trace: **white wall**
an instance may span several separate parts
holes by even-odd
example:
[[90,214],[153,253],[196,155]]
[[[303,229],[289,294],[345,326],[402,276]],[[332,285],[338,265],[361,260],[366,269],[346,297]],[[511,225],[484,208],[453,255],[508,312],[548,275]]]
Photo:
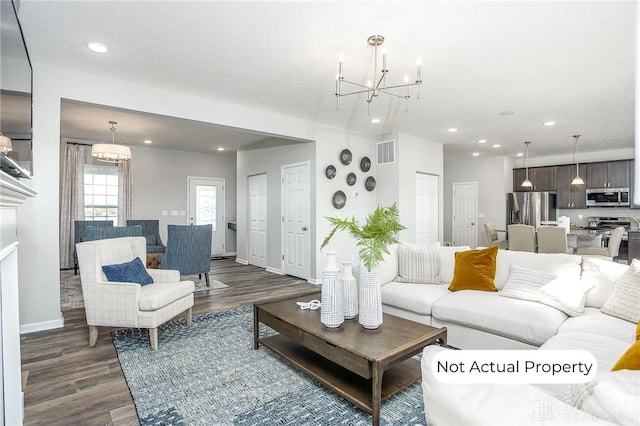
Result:
[[478,245],[488,245],[484,229],[484,223],[493,223],[497,229],[506,229],[506,194],[512,190],[512,161],[505,157],[491,157],[445,162],[444,167],[444,186],[445,190],[444,205],[444,241],[452,241],[452,183],[473,182],[478,182]]
[[222,225],[225,231],[225,253],[234,253],[236,249],[236,236],[234,231],[228,229],[226,223],[235,219],[236,215],[236,153],[207,154],[134,146],[132,150],[133,178],[133,219],[158,219],[163,243],[167,243],[167,224],[185,225],[189,223],[187,216],[163,216],[161,211],[188,211],[187,198],[187,176],[225,179],[225,220]]
[[[300,143],[291,145],[262,149],[245,150],[237,152],[237,260],[244,263],[248,260],[248,176],[266,173],[267,177],[267,269],[276,272],[282,272],[281,256],[283,252],[281,242],[282,223],[281,218],[281,166],[306,161],[310,162],[311,213],[310,220],[312,224],[316,222],[316,183],[315,148],[313,143]],[[310,276],[315,277],[315,267],[316,253],[314,249],[316,236],[314,226],[310,228],[310,266]]]

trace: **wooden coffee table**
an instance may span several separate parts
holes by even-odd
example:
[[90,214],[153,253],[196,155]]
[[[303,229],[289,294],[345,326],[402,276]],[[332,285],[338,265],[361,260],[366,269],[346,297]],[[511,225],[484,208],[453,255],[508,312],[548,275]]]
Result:
[[[420,363],[411,357],[428,345],[437,341],[442,345],[446,345],[447,328],[435,328],[384,313],[383,324],[376,330],[365,330],[356,319],[346,320],[339,328],[331,329],[324,327],[320,321],[320,310],[302,310],[296,305],[296,301],[320,300],[320,292],[305,296],[254,304],[254,349],[258,349],[260,343],[278,354],[290,363],[373,416],[373,425],[379,425],[381,401],[420,379],[421,375]],[[260,337],[259,323],[267,325],[279,333],[268,337]]]

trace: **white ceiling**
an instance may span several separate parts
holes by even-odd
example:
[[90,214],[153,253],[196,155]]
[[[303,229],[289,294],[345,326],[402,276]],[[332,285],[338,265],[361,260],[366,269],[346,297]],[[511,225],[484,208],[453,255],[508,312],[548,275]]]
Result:
[[[55,1],[21,0],[20,18],[32,61],[51,64],[229,102],[275,111],[376,136],[398,130],[445,144],[447,157],[468,156],[474,150],[484,155],[512,155],[522,150],[524,140],[531,140],[531,157],[571,153],[572,134],[581,133],[581,152],[632,147],[634,138],[635,2],[592,1],[552,2],[387,2],[99,1]],[[365,41],[372,34],[383,34],[388,55],[388,83],[401,82],[405,74],[414,77],[416,57],[422,59],[422,99],[411,99],[408,112],[393,98],[378,97],[372,104],[372,113],[383,120],[379,125],[370,124],[364,97],[358,95],[341,99],[341,109],[336,111],[334,94],[338,57],[344,57],[344,77],[365,83],[373,61],[372,50]],[[203,138],[201,132],[225,131],[225,141],[239,136],[238,146],[260,140],[264,135],[249,135],[189,121],[172,143],[182,144],[178,149],[211,150],[212,133]],[[111,116],[89,117],[79,113],[80,103],[65,106],[63,136],[86,138],[90,128],[104,136]],[[120,135],[135,120],[133,127],[145,125],[145,115],[136,120],[123,114],[117,121]],[[111,50],[102,56],[91,52],[84,46],[89,39],[105,42]],[[131,130],[134,137],[159,139],[144,132],[150,128]],[[555,127],[542,126],[548,120],[557,121]],[[459,127],[458,133],[446,132],[449,127]],[[186,130],[193,123],[194,137]],[[479,147],[477,139],[489,140]],[[498,114],[510,110],[513,115]]]

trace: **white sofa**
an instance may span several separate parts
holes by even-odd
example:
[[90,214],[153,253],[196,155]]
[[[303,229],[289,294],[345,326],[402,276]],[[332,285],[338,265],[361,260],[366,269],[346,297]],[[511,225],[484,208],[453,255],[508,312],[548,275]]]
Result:
[[631,391],[622,394],[635,399],[636,403],[631,413],[618,409],[618,413],[594,413],[579,409],[554,396],[573,388],[574,394],[579,392],[577,385],[534,386],[530,385],[455,385],[438,382],[431,372],[431,361],[437,352],[445,349],[431,346],[426,348],[423,355],[423,391],[427,419],[430,425],[457,424],[543,424],[531,411],[535,401],[550,401],[556,414],[544,419],[544,424],[629,424],[640,424],[640,373],[627,370],[610,372],[612,366],[633,343],[637,324],[603,313],[599,310],[611,294],[619,277],[627,270],[628,266],[602,260],[563,254],[542,254],[499,250],[496,262],[495,286],[500,292],[508,281],[512,265],[531,270],[543,271],[561,279],[567,285],[594,286],[587,294],[584,311],[581,315],[570,316],[553,307],[538,302],[500,296],[499,292],[468,290],[452,292],[448,290],[455,264],[455,252],[469,250],[469,247],[438,247],[440,266],[439,283],[414,283],[398,282],[398,247],[393,246],[381,267],[383,312],[437,327],[448,327],[448,345],[462,349],[583,349],[592,353],[598,362],[598,376],[593,382],[605,389],[613,382],[631,379]]

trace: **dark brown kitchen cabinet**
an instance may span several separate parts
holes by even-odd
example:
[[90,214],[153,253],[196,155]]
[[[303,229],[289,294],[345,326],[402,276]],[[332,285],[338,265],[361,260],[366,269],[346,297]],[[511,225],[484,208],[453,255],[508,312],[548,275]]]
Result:
[[[556,179],[557,207],[565,209],[581,209],[586,208],[586,185],[572,185],[571,183],[576,175],[576,169],[575,165],[556,166]],[[583,164],[579,166],[579,175],[584,178],[586,171],[586,166]]]
[[626,188],[630,187],[630,160],[622,160],[620,161],[599,162],[593,163],[586,163],[586,182],[587,188]]
[[548,167],[539,167],[529,168],[528,172],[529,178],[533,185],[533,188],[523,188],[521,185],[526,176],[526,169],[513,169],[513,191],[556,191],[556,179],[555,166],[550,166]]

